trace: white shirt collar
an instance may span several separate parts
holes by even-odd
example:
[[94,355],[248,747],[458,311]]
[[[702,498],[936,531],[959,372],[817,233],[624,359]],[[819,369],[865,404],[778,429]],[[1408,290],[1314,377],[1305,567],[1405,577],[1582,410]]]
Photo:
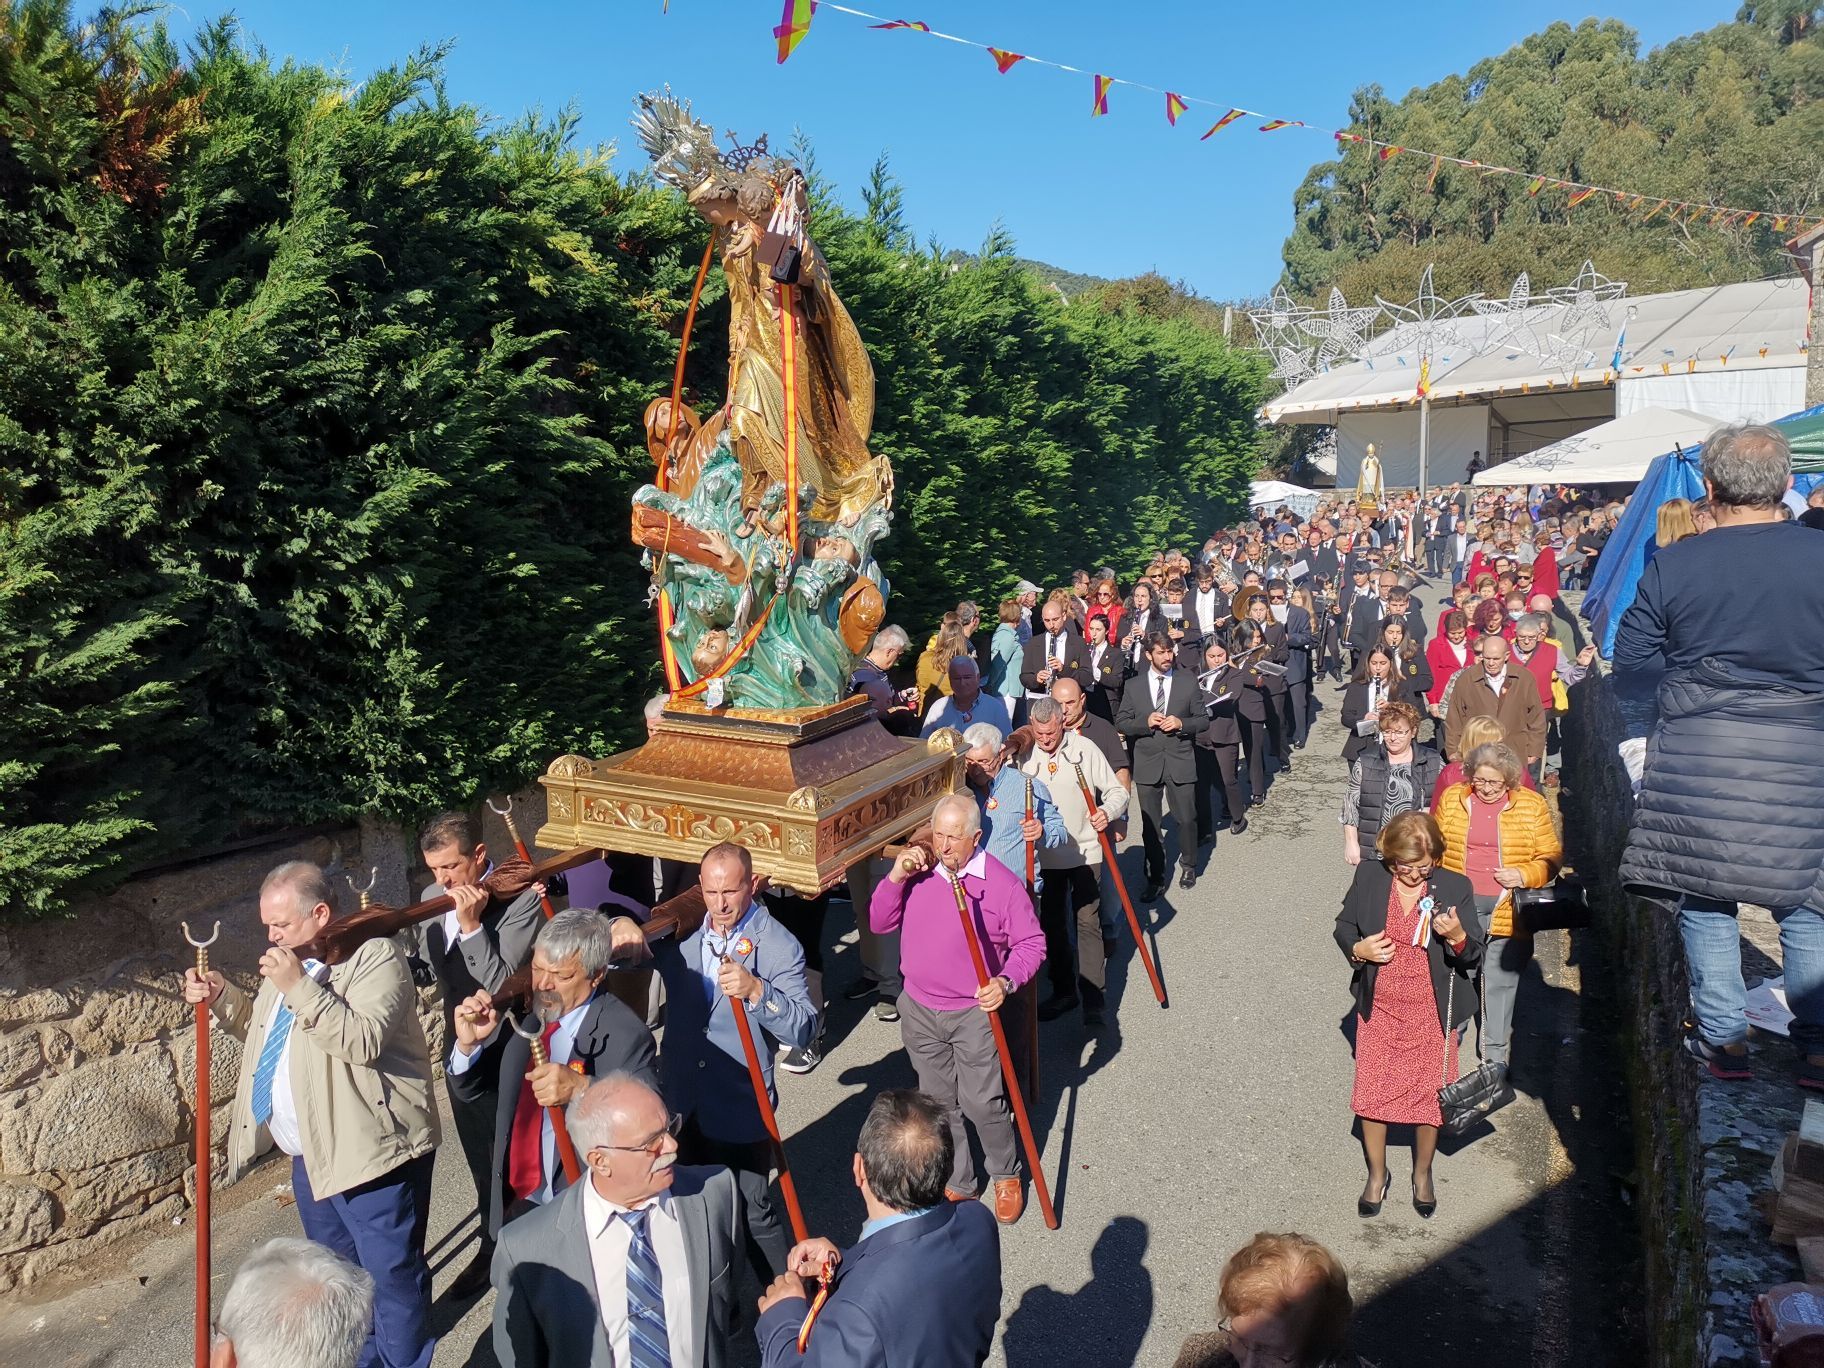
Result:
[[[987,853],[985,849],[978,848],[960,872],[964,875],[986,880],[986,869]],[[954,879],[948,868],[940,863],[939,867],[945,879]]]
[[621,1214],[635,1210],[651,1209],[655,1215],[669,1215],[669,1189],[662,1191],[637,1207],[626,1207],[608,1200],[598,1192],[592,1179],[584,1178],[585,1230],[592,1236],[602,1235]]

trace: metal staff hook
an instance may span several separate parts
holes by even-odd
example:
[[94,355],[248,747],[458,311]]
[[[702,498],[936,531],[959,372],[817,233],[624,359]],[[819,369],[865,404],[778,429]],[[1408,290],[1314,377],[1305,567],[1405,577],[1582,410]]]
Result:
[[[568,1131],[563,1108],[550,1106],[546,1111],[552,1123],[554,1146],[568,1183],[575,1183],[581,1175],[581,1165]],[[527,1040],[533,1065],[539,1067],[549,1062],[544,1042],[544,1023],[534,1012],[530,1030],[522,1029],[521,1020],[516,1014],[509,1012],[504,1018],[514,1033]],[[521,1086],[531,1086],[523,1081]]]
[[[196,1205],[195,1368],[207,1368],[212,1348],[210,1195],[211,1191],[210,1008],[206,1000],[195,1004],[195,1041],[196,1081],[194,1158],[196,1169]],[[186,922],[180,922],[186,941],[195,949],[196,973],[207,984],[209,947],[219,939],[220,924],[217,920],[207,941],[197,939]]]
[[372,906],[372,892],[377,883],[378,870],[376,866],[370,866],[370,874],[365,884],[357,884],[352,875],[344,875],[351,888],[357,894],[360,910],[366,910]]
[[[513,799],[508,794],[504,806],[497,806],[491,797],[485,800],[489,809],[501,819],[520,857],[529,863],[533,861],[532,854],[523,839],[512,815]],[[548,894],[541,894],[540,899],[545,917],[550,920],[555,914],[555,908]]]

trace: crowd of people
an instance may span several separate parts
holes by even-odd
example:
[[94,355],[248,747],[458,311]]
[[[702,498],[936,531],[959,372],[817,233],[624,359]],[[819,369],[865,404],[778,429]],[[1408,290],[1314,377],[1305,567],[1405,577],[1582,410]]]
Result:
[[[273,1145],[288,1155],[306,1242],[275,1241],[244,1267],[218,1318],[224,1362],[428,1365],[434,1345],[424,1237],[440,1110],[413,975],[436,982],[443,1006],[443,1088],[484,1238],[448,1295],[494,1291],[493,1348],[503,1366],[722,1364],[743,1266],[764,1289],[754,1327],[764,1363],[966,1365],[987,1358],[1001,1313],[1000,1228],[1022,1218],[1027,1182],[994,1020],[1015,1038],[1070,1016],[1092,1033],[1109,1023],[1108,963],[1122,948],[1116,852],[1138,813],[1142,906],[1195,882],[1221,833],[1240,834],[1310,742],[1319,707],[1336,707],[1341,853],[1352,873],[1334,929],[1354,990],[1354,1092],[1367,1172],[1357,1212],[1377,1218],[1391,1188],[1389,1128],[1412,1129],[1411,1205],[1433,1216],[1441,1088],[1456,1080],[1472,1023],[1477,1062],[1506,1091],[1518,987],[1533,946],[1521,892],[1550,884],[1564,860],[1550,795],[1556,724],[1595,657],[1561,591],[1596,562],[1620,509],[1563,490],[1450,488],[1367,507],[1339,498],[1302,517],[1282,508],[1150,561],[1128,586],[1113,570],[1079,571],[1052,592],[1022,580],[988,622],[972,600],[944,614],[922,651],[895,625],[877,631],[851,681],[887,729],[908,736],[956,731],[968,786],[938,802],[926,829],[847,873],[863,975],[842,991],[897,1029],[919,1086],[874,1097],[849,1171],[865,1220],[854,1246],[788,1236],[760,1091],[777,1100],[776,1073],[815,1070],[824,1045],[823,925],[832,899],[764,890],[745,848],[719,844],[696,865],[611,856],[601,897],[546,918],[541,884],[504,898],[484,886],[493,862],[468,817],[450,813],[422,829],[421,856],[453,910],[418,927],[410,947],[373,939],[332,967],[304,955],[343,910],[323,870],[295,862],[271,871],[259,897],[268,938],[257,996],[191,970],[184,991],[246,1044],[228,1138],[233,1175]],[[1752,428],[1711,440],[1704,516],[1666,523],[1617,647],[1618,667],[1741,670],[1712,684],[1768,727],[1808,725],[1739,693],[1794,676],[1824,691],[1824,633],[1759,632],[1730,606],[1724,562],[1773,556],[1824,625],[1824,549],[1766,537],[1783,449]],[[1219,1329],[1186,1345],[1181,1364],[1348,1364],[1349,1284],[1334,1256],[1300,1235],[1260,1235],[1235,1255],[1221,1277]],[[1701,1029],[1691,1050],[1719,1078],[1745,1071],[1739,965],[1725,963],[1732,891],[1668,855],[1677,806],[1646,823],[1633,880],[1676,891]],[[1824,1087],[1824,924],[1815,908],[1824,821],[1804,819],[1813,844],[1776,877],[1802,1083]],[[295,1361],[249,1347],[283,1334],[288,1294],[336,1304],[337,1350]],[[697,931],[647,940],[645,915],[695,881],[706,911]],[[528,968],[536,1039],[509,1025],[495,995]],[[760,1045],[761,1087],[750,1086],[741,1023]],[[957,908],[977,927],[979,972]]]

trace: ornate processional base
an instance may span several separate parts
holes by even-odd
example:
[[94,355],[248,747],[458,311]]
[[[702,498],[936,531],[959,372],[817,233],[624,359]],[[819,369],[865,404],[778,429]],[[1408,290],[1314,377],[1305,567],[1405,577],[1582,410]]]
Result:
[[712,712],[696,700],[673,700],[646,745],[598,761],[567,754],[555,760],[541,781],[547,790],[548,820],[536,842],[549,850],[588,846],[695,862],[713,845],[730,840],[750,850],[756,868],[774,883],[811,895],[840,881],[848,867],[926,822],[939,799],[963,786],[963,758],[953,732],[941,731],[929,741],[898,739],[874,720],[868,700],[858,695],[829,706],[786,710],[726,709]]

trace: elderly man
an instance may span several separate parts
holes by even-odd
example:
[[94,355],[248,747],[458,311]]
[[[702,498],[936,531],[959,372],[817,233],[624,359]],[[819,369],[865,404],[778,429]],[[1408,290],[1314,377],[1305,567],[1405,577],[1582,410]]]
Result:
[[387,938],[368,939],[334,967],[301,956],[338,916],[337,892],[317,865],[296,861],[279,865],[266,876],[259,893],[259,916],[271,945],[258,962],[263,985],[252,999],[213,969],[205,978],[189,968],[183,981],[186,1002],[210,1002],[219,1023],[245,1045],[228,1134],[228,1170],[233,1182],[272,1144],[292,1157],[291,1179],[304,1234],[367,1271],[375,1281],[375,1315],[358,1362],[365,1368],[428,1368],[436,1344],[430,1328],[431,1279],[423,1254],[434,1154],[440,1133],[431,1094],[429,1055],[417,1013],[417,995],[403,953]]
[[737,1276],[734,1262],[741,1244],[742,1202],[733,1176],[724,1168],[680,1165],[677,1119],[647,1082],[611,1073],[592,1082],[566,1111],[567,1127],[588,1177],[502,1230],[494,1263],[493,1350],[501,1368],[721,1368],[726,1364]]
[[1005,703],[997,696],[983,691],[978,666],[974,659],[960,654],[949,663],[948,672],[952,693],[938,697],[928,711],[920,734],[927,739],[941,728],[949,727],[960,733],[979,723],[985,723],[1005,733],[1012,727]]
[[[1045,875],[1041,891],[1040,920],[1045,937],[1051,995],[1039,1008],[1040,1020],[1053,1020],[1082,1005],[1086,1026],[1099,1027],[1104,1021],[1107,958],[1100,910],[1103,856],[1099,836],[1124,815],[1129,794],[1099,747],[1067,727],[1063,710],[1056,698],[1037,701],[1031,709],[1032,748],[1020,758],[1020,773],[1050,786],[1071,840],[1039,851],[1038,858]],[[1079,777],[1091,787],[1086,798]]]
[[568,1181],[559,1162],[549,1109],[565,1106],[587,1087],[589,1079],[613,1072],[630,1074],[657,1087],[657,1051],[651,1034],[637,1013],[605,989],[617,928],[623,953],[641,953],[645,938],[628,918],[613,924],[596,910],[571,908],[543,923],[531,955],[533,1016],[542,1026],[547,1063],[532,1067],[529,1041],[514,1030],[501,1031],[502,1019],[489,992],[477,991],[458,1006],[454,1015],[454,1044],[445,1071],[452,1096],[468,1097],[479,1059],[491,1043],[500,1042],[487,1202],[483,1217],[490,1242],[505,1222],[559,1194]]
[[869,650],[852,671],[849,683],[850,694],[865,694],[872,705],[876,719],[894,735],[911,736],[918,733],[918,712],[908,705],[905,697],[894,690],[888,676],[909,646],[911,641],[902,627],[889,625],[878,630],[871,640]]
[[[1736,912],[1741,901],[1768,907],[1778,925],[1800,1086],[1824,1091],[1824,629],[1824,543],[1807,528],[1781,521],[1780,500],[1792,482],[1787,438],[1775,427],[1720,428],[1703,445],[1702,467],[1717,526],[1660,550],[1647,562],[1636,598],[1619,623],[1613,657],[1618,678],[1658,682],[1659,720],[1649,742],[1639,797],[1619,875],[1625,886],[1678,911],[1698,1032],[1685,1046],[1714,1076],[1739,1079],[1750,1073]],[[1778,605],[1775,611],[1750,611],[1749,604]]]
[[1042,591],[1038,585],[1027,579],[1021,579],[1016,586],[1014,595],[1021,615],[1017,630],[1018,636],[1022,645],[1028,642],[1033,634],[1032,613],[1037,604]]
[[965,778],[981,809],[984,849],[1007,869],[1024,876],[1026,847],[1029,843],[1039,850],[1068,844],[1070,835],[1045,783],[1035,780],[1032,785],[1033,817],[1025,816],[1026,778],[1017,770],[1003,763],[1005,735],[988,723],[977,723],[964,734],[966,753]]
[[1470,717],[1490,716],[1501,724],[1506,743],[1521,755],[1530,770],[1544,754],[1547,719],[1537,684],[1528,669],[1515,665],[1506,639],[1496,634],[1482,637],[1476,645],[1477,663],[1460,671],[1447,696],[1444,740],[1447,759],[1462,760],[1462,732]]
[[[1132,796],[1131,762],[1126,744],[1113,724],[1113,714],[1119,703],[1118,691],[1106,716],[1094,710],[1094,690],[1088,698],[1074,681],[1061,680],[1053,687],[1052,696],[1062,711],[1066,731],[1094,745],[1103,755],[1121,788]],[[1115,870],[1106,860],[1099,864],[1100,892],[1099,912],[1105,961],[1115,954],[1119,895],[1114,886]],[[1110,821],[1108,832],[1112,844],[1118,846],[1126,839],[1129,816],[1125,814]]]
[[[542,885],[533,885],[511,900],[491,896],[480,882],[493,865],[470,817],[446,811],[420,830],[419,852],[435,881],[420,893],[423,900],[449,893],[456,906],[440,917],[417,925],[416,954],[429,966],[439,986],[446,1042],[454,1038],[453,1015],[458,1005],[478,992],[492,992],[526,964],[542,918]],[[446,1072],[451,1115],[474,1188],[481,1236],[479,1251],[449,1287],[450,1295],[460,1299],[478,1294],[487,1288],[495,1223],[490,1223],[491,1160],[499,1096],[498,1075],[501,1050],[498,1041],[473,1060],[460,1090]]]
[[[664,1094],[683,1121],[682,1150],[690,1162],[722,1165],[734,1170],[746,1205],[750,1262],[762,1283],[781,1272],[789,1245],[771,1189],[774,1150],[756,1101],[733,1012],[743,1010],[751,1024],[768,1097],[777,1105],[773,1062],[781,1047],[804,1048],[815,1036],[818,1009],[810,997],[802,947],[757,898],[758,882],[748,850],[726,841],[705,852],[698,875],[707,910],[703,925],[682,941],[670,936],[649,949],[666,987],[667,1015],[660,1057]],[[615,945],[632,948],[638,923],[616,918]]]
[[373,1320],[374,1281],[367,1273],[321,1245],[304,1239],[279,1237],[254,1248],[238,1269],[217,1313],[208,1368],[354,1368]]
[[[762,1297],[757,1334],[766,1368],[896,1368],[975,1368],[987,1359],[999,1317],[1002,1282],[998,1230],[981,1205],[945,1201],[944,1185],[953,1160],[951,1136],[940,1104],[922,1093],[893,1088],[875,1096],[861,1130],[851,1169],[867,1215],[858,1243],[845,1252],[826,1239],[813,1238],[793,1248],[790,1269]],[[817,1277],[834,1267],[830,1295],[801,1354],[798,1341],[807,1311],[805,1279]]]
[[[955,1153],[945,1197],[955,1201],[973,1200],[981,1190],[964,1127],[965,1115],[977,1131],[992,1182],[996,1219],[1007,1225],[1018,1219],[1024,1205],[1017,1140],[988,1016],[1035,975],[1044,955],[1044,939],[1021,879],[981,849],[981,814],[975,801],[963,795],[948,795],[937,802],[932,821],[931,848],[908,844],[875,891],[868,913],[876,929],[901,931],[906,988],[900,1002],[902,1038],[921,1085],[945,1112]],[[954,890],[960,885],[990,978],[978,986]]]

